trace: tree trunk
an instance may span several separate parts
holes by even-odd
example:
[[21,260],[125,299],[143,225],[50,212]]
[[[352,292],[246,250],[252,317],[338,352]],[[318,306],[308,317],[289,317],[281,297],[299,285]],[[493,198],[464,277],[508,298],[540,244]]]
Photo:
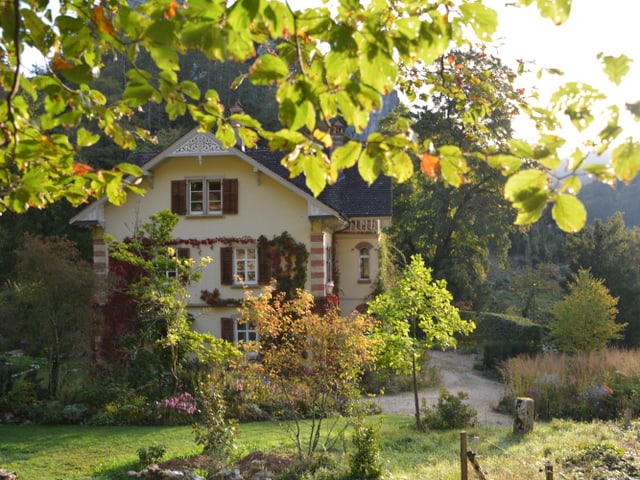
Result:
[[52,322],[52,330],[53,340],[49,346],[49,372],[48,393],[51,398],[56,398],[58,393],[59,385],[60,359],[60,350],[61,350],[59,333],[57,327],[57,323],[54,319]]
[[422,423],[420,413],[418,392],[417,369],[416,355],[414,352],[412,355],[412,377],[414,396],[415,409],[416,425],[417,430],[422,432],[426,430],[425,429]]

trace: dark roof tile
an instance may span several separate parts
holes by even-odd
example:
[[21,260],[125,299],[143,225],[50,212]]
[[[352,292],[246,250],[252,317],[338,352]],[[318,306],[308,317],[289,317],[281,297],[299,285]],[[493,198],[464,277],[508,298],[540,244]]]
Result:
[[[370,186],[361,178],[356,166],[343,171],[335,184],[327,186],[317,198],[321,201],[347,217],[370,216],[391,216],[392,210],[392,183],[390,178],[382,175]],[[285,156],[285,152],[254,149],[243,152],[275,173],[286,179],[298,187],[311,194],[310,190],[306,187],[304,175],[300,175],[292,179],[287,169],[281,164],[281,160]]]

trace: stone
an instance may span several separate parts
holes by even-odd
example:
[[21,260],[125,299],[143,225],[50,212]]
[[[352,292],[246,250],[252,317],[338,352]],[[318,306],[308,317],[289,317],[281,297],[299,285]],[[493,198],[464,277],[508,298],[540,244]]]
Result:
[[535,400],[529,397],[518,397],[516,400],[514,418],[513,429],[514,433],[527,433],[533,430],[535,419]]

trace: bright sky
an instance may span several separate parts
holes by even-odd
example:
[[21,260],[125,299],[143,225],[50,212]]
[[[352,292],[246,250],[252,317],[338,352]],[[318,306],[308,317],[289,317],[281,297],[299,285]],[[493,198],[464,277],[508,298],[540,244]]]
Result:
[[[640,0],[574,0],[569,19],[565,24],[557,26],[549,19],[543,19],[534,7],[518,8],[512,6],[505,0],[487,0],[488,4],[499,12],[499,33],[494,37],[500,45],[497,55],[513,68],[517,68],[516,59],[535,61],[534,71],[545,66],[564,70],[564,77],[546,76],[539,80],[532,76],[522,80],[527,87],[535,86],[543,95],[548,95],[561,83],[569,81],[579,81],[591,84],[620,105],[640,100],[640,42],[637,38],[637,30],[640,17]],[[613,56],[625,54],[634,60],[630,70],[620,87],[608,81],[596,56],[600,52]],[[621,114],[621,121],[640,140],[640,124],[632,120],[630,115]]]

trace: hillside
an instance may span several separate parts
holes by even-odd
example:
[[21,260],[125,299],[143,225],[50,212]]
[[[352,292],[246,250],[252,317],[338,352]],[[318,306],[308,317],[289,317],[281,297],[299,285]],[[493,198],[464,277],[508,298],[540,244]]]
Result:
[[617,211],[623,212],[626,226],[640,226],[640,182],[640,178],[636,178],[631,184],[627,185],[623,183],[619,183],[615,188],[598,182],[593,182],[584,186],[579,196],[587,208],[588,214],[588,222],[592,224],[596,217],[604,221]]

